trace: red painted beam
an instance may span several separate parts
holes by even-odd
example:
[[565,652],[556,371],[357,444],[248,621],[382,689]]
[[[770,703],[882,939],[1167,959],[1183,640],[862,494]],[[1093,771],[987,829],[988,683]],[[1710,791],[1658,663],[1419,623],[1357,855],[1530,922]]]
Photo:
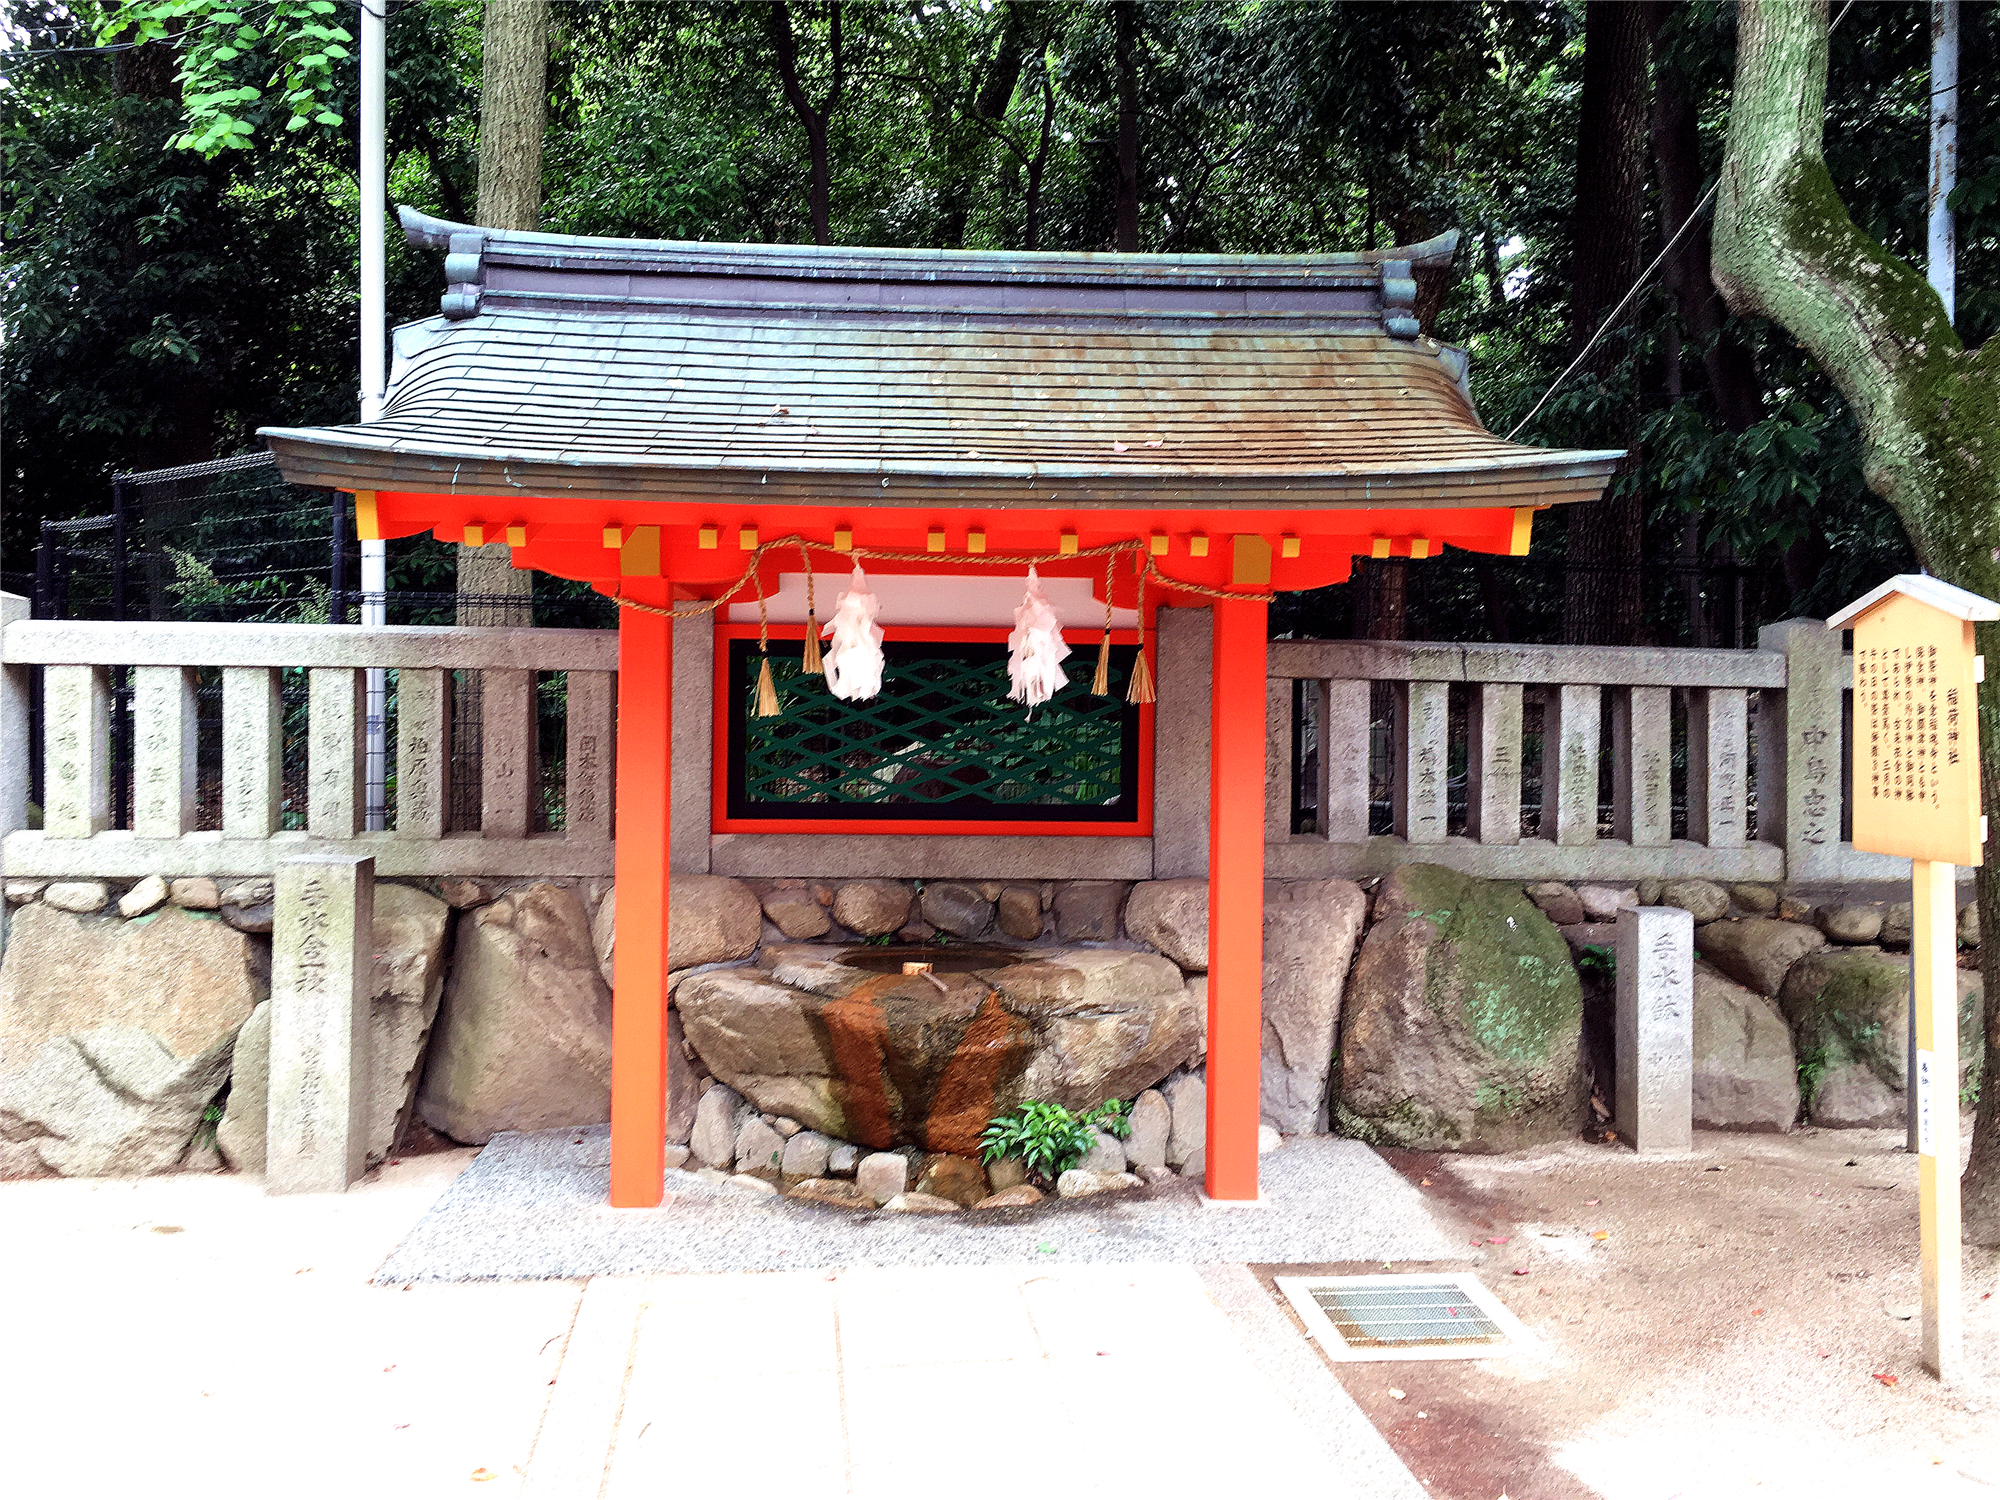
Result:
[[619,1207],[656,1207],[662,1200],[667,1099],[667,930],[671,770],[672,624],[663,616],[630,609],[620,612],[616,771],[615,922],[611,1120],[610,1203]]
[[1205,1187],[1212,1200],[1255,1200],[1259,1195],[1257,1138],[1261,1119],[1261,1001],[1266,775],[1267,600],[1260,597],[1212,601],[1213,629],[1208,995],[1209,1019],[1206,1095]]

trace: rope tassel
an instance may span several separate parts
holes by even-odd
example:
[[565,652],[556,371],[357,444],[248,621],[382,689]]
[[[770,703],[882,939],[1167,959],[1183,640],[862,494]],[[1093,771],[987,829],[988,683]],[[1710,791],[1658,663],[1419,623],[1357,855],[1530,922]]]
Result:
[[801,668],[805,673],[822,674],[824,669],[819,633],[820,627],[815,615],[809,607]]
[[1127,701],[1137,705],[1156,702],[1155,688],[1142,639],[1133,663],[1127,695]]
[[781,711],[768,656],[764,656],[761,661],[758,679],[755,717],[778,717]]

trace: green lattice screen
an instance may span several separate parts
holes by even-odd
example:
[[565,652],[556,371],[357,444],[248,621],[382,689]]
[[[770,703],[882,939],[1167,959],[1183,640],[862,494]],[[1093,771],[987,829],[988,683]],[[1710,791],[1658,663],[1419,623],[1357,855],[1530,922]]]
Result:
[[752,716],[759,654],[755,641],[730,642],[729,703],[729,812],[731,817],[1115,821],[1136,820],[1138,712],[1123,699],[1134,648],[1113,646],[1109,697],[1090,693],[1095,648],[1078,647],[1065,665],[1072,681],[1052,701],[1031,713],[1007,699],[1006,647],[997,643],[886,643],[883,691],[876,699],[851,704],[834,698],[821,675],[802,673],[798,642],[773,643],[771,662],[783,712],[773,719]]

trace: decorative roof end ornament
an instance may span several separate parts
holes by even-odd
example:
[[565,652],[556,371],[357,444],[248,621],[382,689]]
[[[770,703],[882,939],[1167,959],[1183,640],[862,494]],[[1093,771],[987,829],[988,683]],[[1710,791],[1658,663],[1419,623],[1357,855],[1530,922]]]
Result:
[[1030,566],[1023,603],[1014,610],[1015,627],[1009,638],[1009,699],[1033,707],[1047,701],[1068,682],[1058,664],[1071,653],[1061,636],[1062,623],[1059,615],[1045,595],[1035,568]]
[[446,292],[441,299],[441,312],[446,319],[456,321],[470,318],[479,313],[482,293],[485,235],[477,233],[454,233],[449,236],[448,253],[445,260]]
[[1383,315],[1385,330],[1390,336],[1405,340],[1414,340],[1419,336],[1420,326],[1414,312],[1417,289],[1411,260],[1384,260],[1381,265]]

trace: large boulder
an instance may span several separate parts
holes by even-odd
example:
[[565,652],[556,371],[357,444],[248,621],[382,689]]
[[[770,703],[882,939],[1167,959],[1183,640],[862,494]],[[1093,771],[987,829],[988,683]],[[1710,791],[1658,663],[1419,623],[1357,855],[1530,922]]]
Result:
[[510,893],[461,917],[454,956],[417,1105],[421,1118],[446,1136],[467,1143],[483,1143],[500,1131],[546,1129],[600,1123],[609,1118],[611,991],[601,977],[586,910],[574,891],[549,883]]
[[1185,970],[1205,973],[1208,967],[1208,881],[1182,878],[1142,882],[1133,886],[1124,910],[1125,931],[1133,938],[1154,947]]
[[[415,1101],[421,1062],[444,988],[444,952],[450,909],[446,902],[408,886],[385,884],[375,886],[372,937],[370,1032],[365,1086],[367,1103],[366,1142],[369,1162],[378,1162],[390,1152]],[[226,1160],[240,1171],[261,1172],[265,1166],[265,1137],[268,1115],[269,1006],[263,1005],[246,1021],[238,1038],[228,1103],[216,1140]]]
[[1382,1144],[1421,1149],[1498,1151],[1571,1137],[1581,1125],[1584,1104],[1580,984],[1563,938],[1519,886],[1479,880],[1433,865],[1406,865],[1385,878],[1375,894],[1375,915],[1349,987],[1340,1037],[1341,1082],[1337,1122],[1344,1132]]
[[151,1174],[170,1170],[179,1163],[204,1112],[228,1077],[233,1031],[209,1050],[190,1057],[179,1056],[150,1031],[122,1024],[62,1034],[43,1043],[21,1069],[0,1081],[0,1140],[31,1145],[46,1168],[70,1177]]
[[1328,1085],[1344,987],[1367,912],[1367,897],[1355,883],[1340,880],[1267,881],[1264,896],[1262,987],[1263,1031],[1261,1077],[1262,1116],[1285,1134],[1324,1132],[1328,1122]]
[[206,1055],[231,1037],[269,991],[268,949],[214,917],[169,907],[130,921],[73,914],[41,902],[17,909],[0,969],[0,1076],[20,1069],[48,1040],[68,1034],[110,1027],[148,1032],[178,1059]]
[[[707,875],[674,874],[669,881],[668,910],[668,966],[675,970],[744,958],[754,951],[761,937],[763,912],[758,896],[744,883],[733,878]],[[604,982],[611,984],[615,947],[616,887],[605,893],[589,931]]]
[[1799,959],[1826,946],[1826,939],[1814,926],[1766,917],[1749,917],[1737,920],[1710,923],[1697,928],[1694,945],[1702,958],[1733,980],[1767,997],[1777,998],[1791,968]]
[[[1806,1112],[1814,1124],[1829,1127],[1895,1127],[1903,1124],[1906,1052],[1908,1045],[1909,973],[1907,959],[1872,947],[1831,949],[1801,958],[1787,977],[1779,1000],[1792,1030]],[[1954,969],[1958,984],[1959,1087],[1979,1078],[1983,992],[1979,974]]]
[[1154,954],[1111,949],[1049,950],[1030,962],[971,974],[884,975],[842,965],[832,947],[767,945],[754,968],[716,970],[684,978],[676,997],[688,1040],[708,1070],[765,1112],[786,1116],[833,1137],[882,1149],[902,1145],[972,1156],[987,1122],[1025,1099],[1048,1099],[1082,1110],[1112,1097],[1129,1099],[1199,1055],[1201,1010],[1173,963]]
[[1693,1123],[1700,1128],[1747,1131],[1786,1131],[1796,1122],[1800,1101],[1790,1030],[1773,1002],[1734,982],[1705,963],[1695,963],[1692,1016],[1693,1041]]

